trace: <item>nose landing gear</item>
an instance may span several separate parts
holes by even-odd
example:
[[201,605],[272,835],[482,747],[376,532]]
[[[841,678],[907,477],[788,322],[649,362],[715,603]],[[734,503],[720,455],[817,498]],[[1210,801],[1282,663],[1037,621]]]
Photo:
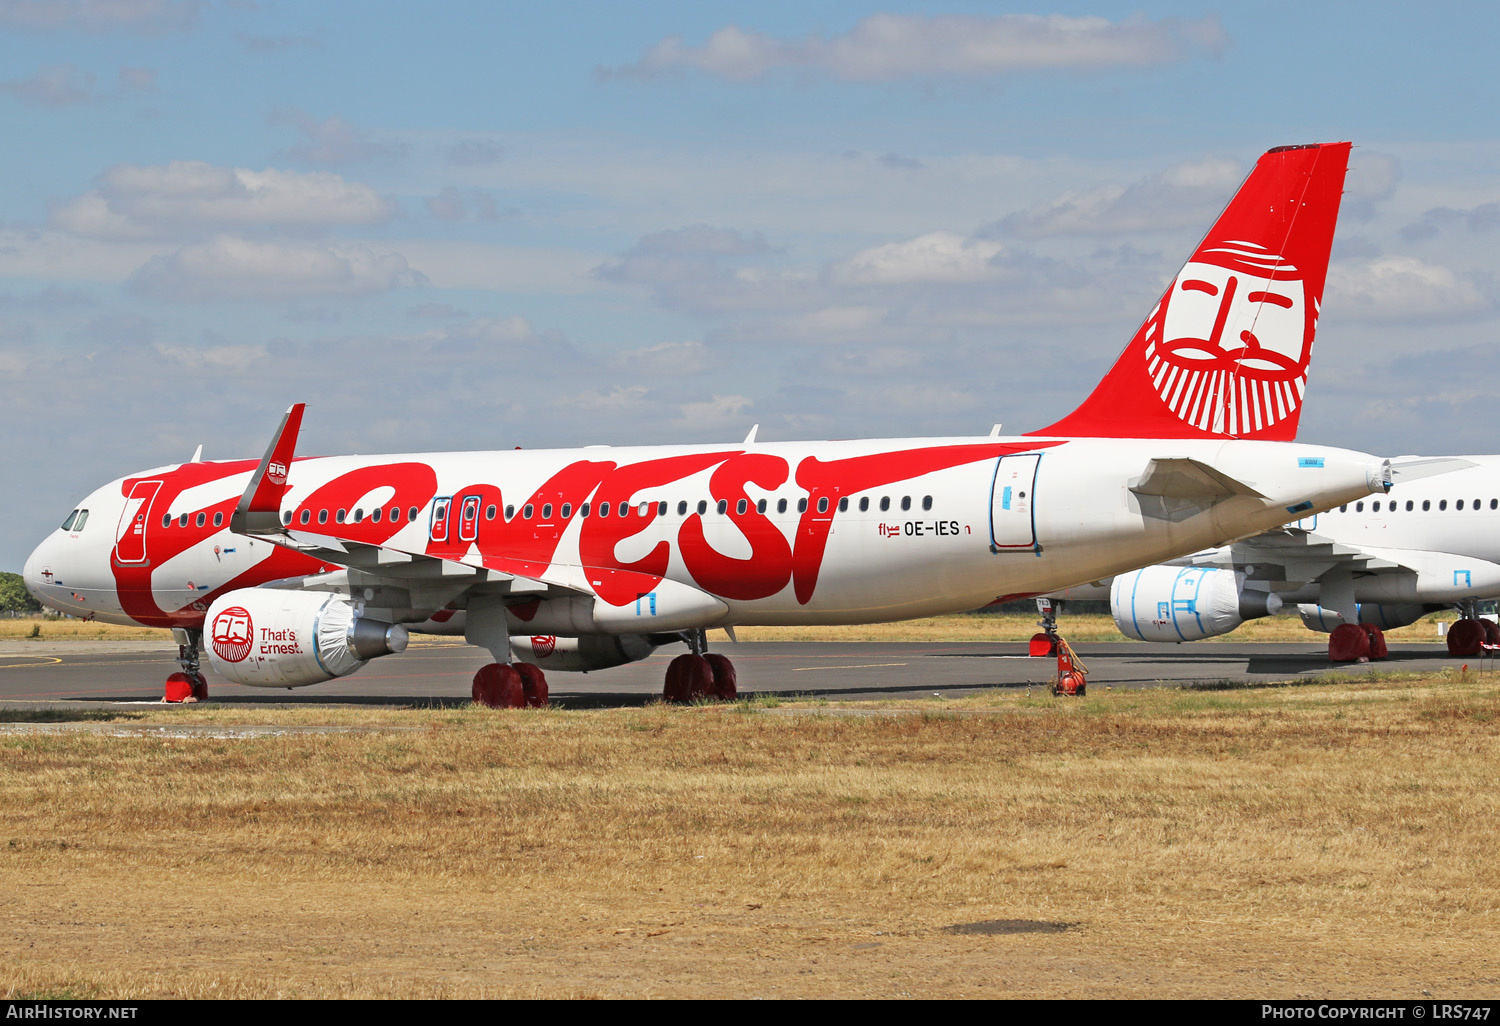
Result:
[[208,689],[206,679],[200,670],[200,649],[203,631],[183,628],[172,628],[173,636],[180,648],[177,660],[182,668],[180,672],[171,674],[165,682],[163,702],[178,704],[199,702],[208,700]]

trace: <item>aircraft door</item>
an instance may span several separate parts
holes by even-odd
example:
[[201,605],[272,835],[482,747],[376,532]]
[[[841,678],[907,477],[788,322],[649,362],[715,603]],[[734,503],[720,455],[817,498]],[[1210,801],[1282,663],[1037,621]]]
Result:
[[160,480],[152,481],[137,481],[127,498],[117,528],[117,539],[114,554],[115,560],[121,564],[141,564],[147,562],[146,530],[153,500],[163,484]]
[[466,542],[475,540],[477,536],[477,526],[479,515],[479,509],[481,500],[479,496],[467,496],[462,499],[459,524],[459,539]]
[[998,459],[992,487],[991,518],[992,552],[1036,551],[1035,510],[1035,483],[1041,454],[1028,453],[1003,456]]
[[451,497],[443,496],[434,498],[430,524],[430,540],[438,542],[447,541],[449,524],[449,510],[451,503]]

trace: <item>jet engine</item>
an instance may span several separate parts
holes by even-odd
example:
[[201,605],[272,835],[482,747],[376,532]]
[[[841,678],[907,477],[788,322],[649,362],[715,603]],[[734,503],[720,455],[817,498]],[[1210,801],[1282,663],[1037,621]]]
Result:
[[644,635],[604,635],[592,634],[575,637],[560,637],[549,635],[510,638],[512,654],[516,660],[535,665],[547,671],[587,672],[622,665],[643,659],[652,654],[659,643]]
[[[1424,605],[1416,603],[1382,604],[1360,603],[1356,606],[1359,622],[1371,624],[1383,631],[1410,625],[1428,613],[1445,607],[1441,605]],[[1305,626],[1310,630],[1329,633],[1345,622],[1341,614],[1315,604],[1298,604],[1298,611]]]
[[1111,589],[1111,612],[1118,629],[1128,637],[1149,642],[1178,642],[1199,640],[1228,633],[1247,620],[1271,615],[1281,610],[1282,600],[1274,593],[1245,589],[1243,575],[1227,569],[1156,565],[1114,577]]
[[289,687],[311,685],[353,673],[373,658],[406,650],[409,635],[404,627],[361,617],[352,602],[342,595],[326,592],[261,589],[242,589],[226,593],[214,602],[206,614],[204,636],[212,669],[227,680],[250,686]]

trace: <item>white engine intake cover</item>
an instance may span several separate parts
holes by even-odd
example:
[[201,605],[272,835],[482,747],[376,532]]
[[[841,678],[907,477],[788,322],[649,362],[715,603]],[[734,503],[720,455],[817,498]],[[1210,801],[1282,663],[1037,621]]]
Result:
[[352,603],[342,595],[325,592],[260,589],[243,589],[226,593],[213,603],[205,618],[204,641],[211,667],[222,677],[244,685],[274,687],[306,686],[347,675],[362,667],[368,657],[404,650],[407,638],[405,628],[359,619]]
[[1158,565],[1116,576],[1111,587],[1111,612],[1118,629],[1128,637],[1149,642],[1179,642],[1199,640],[1228,633],[1248,619],[1273,614],[1283,606],[1278,595],[1243,589],[1243,576],[1229,569]]

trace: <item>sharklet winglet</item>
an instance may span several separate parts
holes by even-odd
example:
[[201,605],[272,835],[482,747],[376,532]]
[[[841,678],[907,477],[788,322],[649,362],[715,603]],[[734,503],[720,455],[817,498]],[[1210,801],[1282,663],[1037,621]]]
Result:
[[305,406],[303,402],[290,407],[251,479],[230,521],[231,531],[248,534],[280,532],[284,529],[280,521],[280,504],[285,492]]

